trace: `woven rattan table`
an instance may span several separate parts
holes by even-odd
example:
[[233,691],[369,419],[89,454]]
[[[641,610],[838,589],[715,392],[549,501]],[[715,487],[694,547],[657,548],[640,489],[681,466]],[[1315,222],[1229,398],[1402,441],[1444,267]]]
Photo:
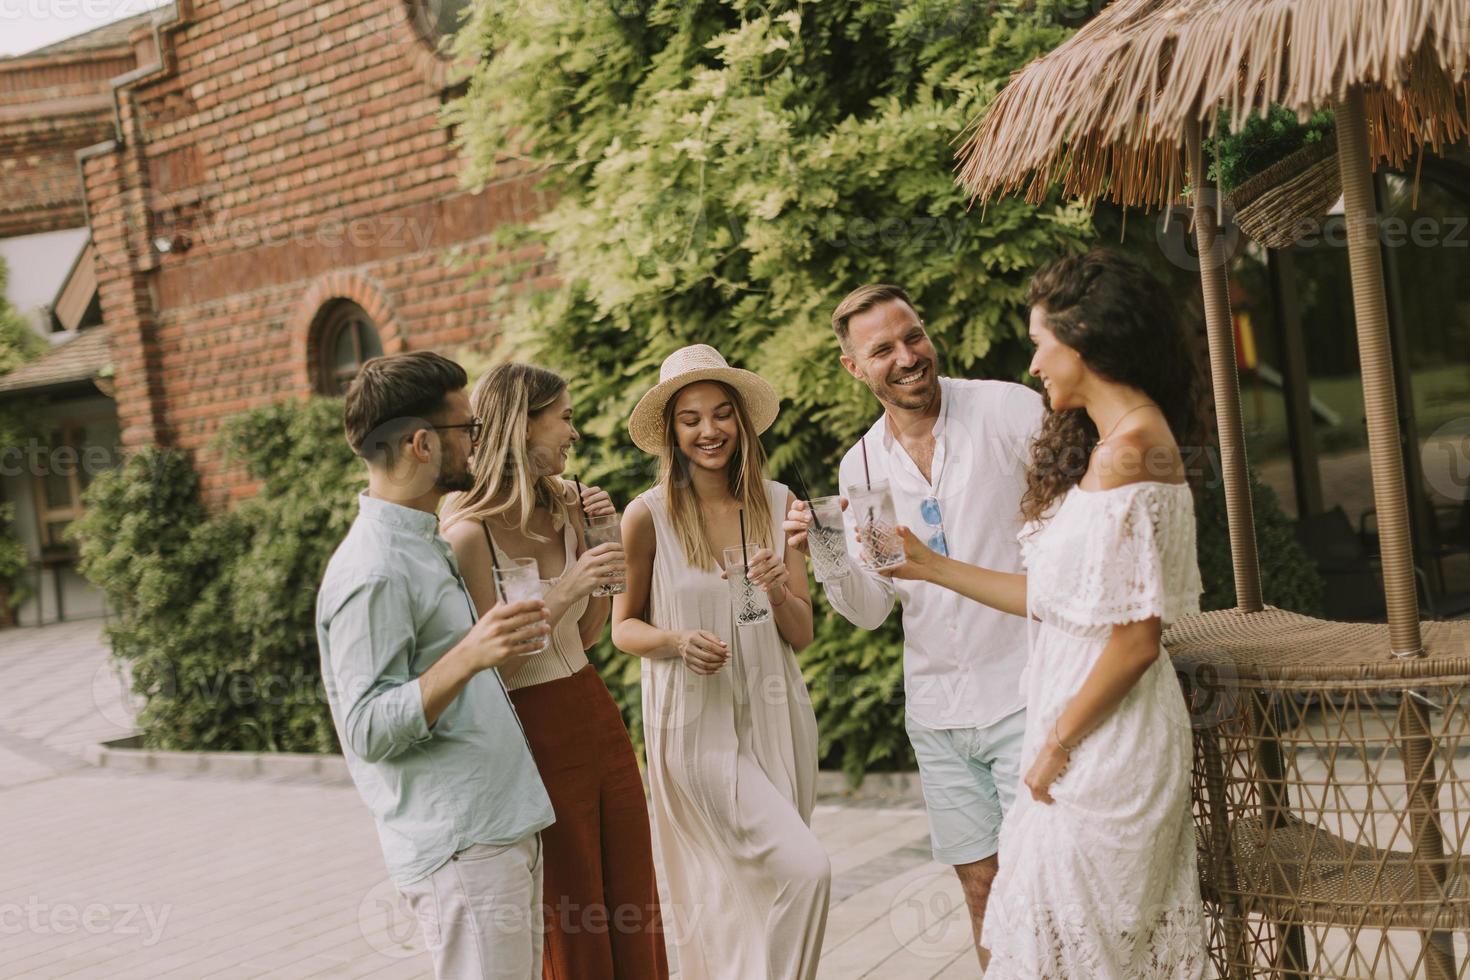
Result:
[[1470,622],[1424,622],[1425,657],[1392,659],[1386,625],[1326,622],[1267,607],[1260,612],[1219,611],[1182,620],[1164,635],[1189,706],[1194,738],[1193,798],[1212,961],[1221,977],[1391,978],[1429,976],[1470,976],[1465,953],[1470,903]]

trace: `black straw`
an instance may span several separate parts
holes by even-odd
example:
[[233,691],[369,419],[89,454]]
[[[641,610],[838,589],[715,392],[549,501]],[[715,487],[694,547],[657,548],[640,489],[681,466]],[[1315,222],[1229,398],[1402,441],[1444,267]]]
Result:
[[[811,505],[812,496],[804,478],[801,468],[797,465],[795,471],[803,493],[807,500],[810,507]],[[818,529],[824,529],[813,507],[812,512],[813,521]]]
[[864,465],[865,481],[868,490],[871,491],[871,479],[869,467],[868,455],[866,451],[865,436],[860,438],[860,443]]
[[749,562],[746,547],[746,535],[745,524],[743,514],[743,507],[738,512],[738,516],[740,529],[742,556],[744,564],[743,573],[745,580],[749,583],[748,566]]
[[[577,491],[578,503],[580,507],[583,493],[583,489],[575,473],[572,478]],[[584,522],[587,520],[586,516],[584,512]]]

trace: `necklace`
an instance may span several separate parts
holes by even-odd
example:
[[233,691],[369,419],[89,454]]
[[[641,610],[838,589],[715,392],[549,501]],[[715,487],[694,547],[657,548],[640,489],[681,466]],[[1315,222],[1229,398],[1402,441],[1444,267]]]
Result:
[[1110,438],[1117,430],[1123,421],[1130,415],[1139,410],[1149,407],[1156,407],[1155,402],[1149,401],[1132,408],[1122,414],[1111,428],[1108,433],[1099,440],[1098,444],[1099,446]]

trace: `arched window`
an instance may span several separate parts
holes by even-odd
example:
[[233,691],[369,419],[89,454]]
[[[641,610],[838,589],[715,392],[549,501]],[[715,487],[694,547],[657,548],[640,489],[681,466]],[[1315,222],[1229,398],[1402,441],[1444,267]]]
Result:
[[445,42],[458,31],[469,6],[469,0],[407,0],[415,28],[423,40],[439,54],[444,55],[446,46]]
[[338,299],[325,306],[320,314],[318,331],[320,356],[319,387],[322,393],[334,395],[342,394],[366,360],[384,353],[378,329],[364,309],[350,300]]

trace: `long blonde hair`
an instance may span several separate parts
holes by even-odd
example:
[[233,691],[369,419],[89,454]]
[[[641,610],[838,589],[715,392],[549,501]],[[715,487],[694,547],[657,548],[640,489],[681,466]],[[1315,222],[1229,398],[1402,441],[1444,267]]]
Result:
[[[719,566],[706,534],[706,525],[692,486],[689,460],[678,447],[674,418],[674,406],[678,396],[677,391],[664,407],[665,436],[660,458],[659,484],[665,496],[671,521],[690,565],[708,571]],[[726,468],[729,491],[743,509],[747,540],[766,548],[772,547],[771,533],[772,515],[764,482],[765,453],[739,392],[720,382],[715,382],[728,395],[734,408],[739,436],[735,457]]]
[[568,483],[553,475],[534,475],[528,450],[528,425],[531,415],[551,406],[566,388],[566,381],[551,371],[525,364],[511,363],[495,367],[481,378],[471,393],[471,411],[484,425],[471,465],[473,484],[469,491],[447,495],[442,517],[444,530],[461,520],[480,520],[512,513],[522,534],[535,540],[548,540],[531,532],[529,524],[537,506],[546,506],[551,512],[554,527],[560,531],[568,519]]

